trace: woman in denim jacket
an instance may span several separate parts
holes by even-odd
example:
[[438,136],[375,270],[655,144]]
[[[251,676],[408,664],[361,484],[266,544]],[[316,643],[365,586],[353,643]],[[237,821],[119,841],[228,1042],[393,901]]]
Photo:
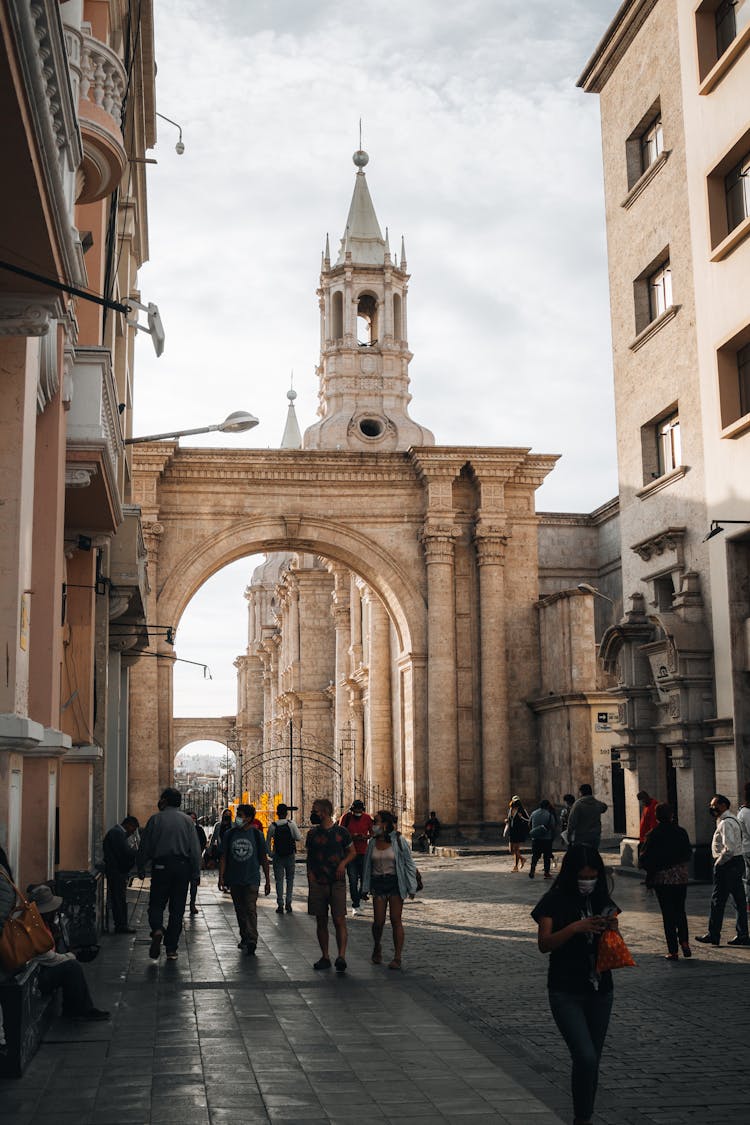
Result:
[[400,969],[404,938],[402,915],[403,902],[407,896],[413,900],[417,890],[416,869],[410,848],[396,828],[396,816],[389,811],[381,810],[375,814],[372,831],[374,835],[369,842],[364,862],[362,894],[371,894],[373,900],[374,918],[372,929],[374,945],[371,961],[375,964],[382,964],[381,940],[386,918],[386,910],[390,915],[394,946],[394,956],[388,967],[394,970]]

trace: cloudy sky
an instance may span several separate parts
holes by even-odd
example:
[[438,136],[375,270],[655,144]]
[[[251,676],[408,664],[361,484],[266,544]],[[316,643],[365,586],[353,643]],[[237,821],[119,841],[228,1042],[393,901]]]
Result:
[[[162,120],[149,178],[150,261],[141,272],[142,299],[158,303],[166,329],[165,355],[155,360],[147,336],[139,340],[134,426],[140,434],[219,421],[231,410],[248,409],[262,420],[255,430],[222,443],[273,448],[281,441],[292,369],[301,429],[315,420],[319,344],[316,288],[326,231],[337,248],[353,188],[359,117],[369,158],[368,182],[381,227],[389,226],[392,246],[404,235],[410,273],[411,416],[434,431],[439,444],[522,445],[563,458],[537,497],[541,510],[589,511],[617,492],[598,100],[577,90],[574,83],[619,5],[619,0],[548,0],[522,5],[506,0],[216,0],[160,0],[156,5],[157,109],[182,125],[185,154],[175,154],[176,130]],[[243,591],[255,561],[245,560],[216,575],[192,602],[179,625],[177,655],[209,663],[214,679],[204,683],[199,669],[177,665],[176,714],[227,714],[235,709],[233,658],[246,646]],[[222,444],[211,437],[189,439],[195,444]]]

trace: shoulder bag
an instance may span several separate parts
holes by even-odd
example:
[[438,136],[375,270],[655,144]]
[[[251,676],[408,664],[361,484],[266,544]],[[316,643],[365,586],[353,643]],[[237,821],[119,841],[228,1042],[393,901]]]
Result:
[[35,903],[27,901],[20,891],[1,868],[0,875],[10,883],[16,893],[16,905],[6,920],[0,935],[0,963],[9,973],[15,973],[36,956],[46,953],[54,948],[54,939],[44,923]]

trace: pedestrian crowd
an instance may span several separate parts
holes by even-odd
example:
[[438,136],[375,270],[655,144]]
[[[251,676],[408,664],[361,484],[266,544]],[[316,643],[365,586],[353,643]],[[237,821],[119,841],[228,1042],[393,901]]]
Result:
[[[619,909],[612,897],[612,881],[601,854],[602,816],[608,809],[584,782],[577,797],[565,793],[559,812],[546,797],[529,813],[518,795],[512,795],[502,831],[517,873],[527,864],[522,845],[530,841],[529,877],[533,879],[541,862],[544,879],[554,880],[530,914],[538,926],[538,950],[549,955],[548,986],[550,1013],[570,1053],[574,1125],[591,1125],[600,1063],[613,1004],[613,969],[634,964],[619,932]],[[250,803],[224,810],[209,836],[192,813],[182,812],[180,791],[167,787],[141,833],[137,818],[128,815],[103,838],[103,865],[115,934],[135,933],[128,920],[126,890],[134,868],[142,881],[150,867],[148,910],[150,959],[177,960],[185,910],[195,913],[202,870],[217,870],[217,888],[231,896],[238,926],[238,948],[252,958],[258,946],[258,900],[261,886],[268,897],[273,870],[278,915],[292,914],[297,848],[304,840],[287,804],[280,803],[266,832]],[[312,802],[306,839],[307,913],[315,918],[320,955],[312,968],[347,973],[347,881],[353,917],[372,899],[372,964],[383,964],[383,934],[389,920],[394,951],[387,967],[400,971],[404,947],[403,904],[421,889],[421,876],[392,810],[379,810],[371,817],[360,798],[336,821],[332,801],[322,797]],[[685,906],[694,847],[669,805],[640,790],[638,865],[645,873],[645,888],[655,893],[663,920],[667,962],[692,957]],[[6,855],[0,848],[0,955],[3,925],[17,907],[17,896],[38,913],[43,945],[35,954],[41,993],[61,990],[64,1015],[74,1019],[103,1020],[110,1016],[94,1004],[79,955],[70,950],[62,899],[46,883],[28,889],[28,902],[15,885]],[[695,938],[699,944],[719,946],[726,905],[731,898],[735,914],[735,934],[727,944],[749,947],[748,920],[750,881],[750,782],[736,815],[727,796],[714,793],[707,811],[715,821],[711,848],[713,888],[706,933]],[[416,842],[423,850],[434,850],[442,826],[433,810]],[[335,951],[330,950],[329,916],[333,924]],[[556,875],[555,851],[563,853]]]

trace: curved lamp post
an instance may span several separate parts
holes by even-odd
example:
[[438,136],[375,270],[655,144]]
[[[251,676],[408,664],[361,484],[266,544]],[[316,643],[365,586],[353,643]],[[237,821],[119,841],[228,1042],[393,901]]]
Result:
[[232,433],[240,433],[251,429],[259,424],[259,420],[250,413],[243,411],[236,411],[229,414],[227,418],[221,423],[195,428],[155,434],[138,437],[126,438],[124,442],[126,445],[152,442],[217,431]]

